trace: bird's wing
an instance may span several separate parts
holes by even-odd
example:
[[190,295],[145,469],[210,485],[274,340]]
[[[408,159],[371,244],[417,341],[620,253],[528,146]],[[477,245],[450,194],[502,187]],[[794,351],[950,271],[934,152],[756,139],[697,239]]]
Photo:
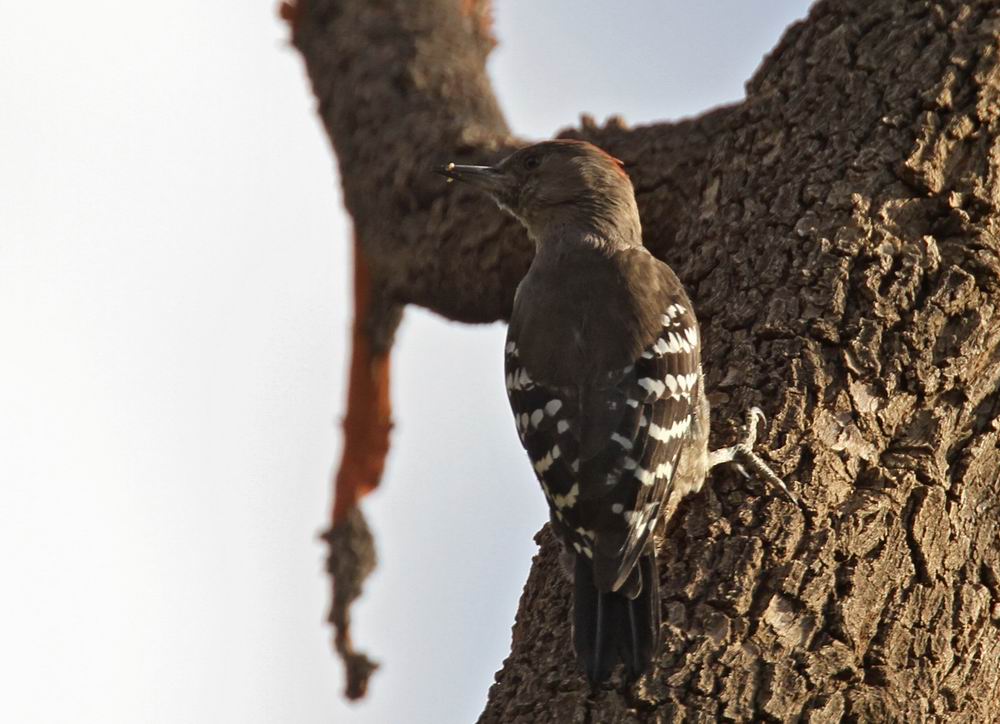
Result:
[[657,336],[634,362],[624,368],[611,371],[585,385],[554,387],[535,380],[519,358],[516,332],[509,332],[505,358],[508,395],[521,441],[527,451],[548,500],[557,534],[579,553],[593,559],[595,584],[602,590],[618,590],[628,578],[651,533],[661,505],[668,495],[683,445],[692,426],[699,370],[700,344],[697,323],[680,284],[668,286],[660,297],[662,309]]
[[613,439],[622,446],[622,454],[613,469],[614,484],[629,501],[618,520],[613,513],[602,528],[605,532],[596,542],[594,560],[596,584],[616,591],[625,583],[655,526],[662,505],[668,497],[685,443],[690,439],[695,420],[700,369],[700,343],[698,326],[686,297],[681,301],[669,303],[663,310],[661,335],[642,354],[633,367],[621,377],[617,387],[625,395],[625,406],[639,410],[638,426],[631,438],[631,448],[624,441],[632,430],[630,419],[623,418],[619,436]]
[[554,524],[565,527],[568,523],[567,514],[575,508],[580,490],[578,480],[580,444],[579,423],[580,400],[577,390],[572,387],[555,387],[538,382],[521,362],[516,338],[509,329],[505,352],[506,386],[519,438],[528,454],[548,502]]

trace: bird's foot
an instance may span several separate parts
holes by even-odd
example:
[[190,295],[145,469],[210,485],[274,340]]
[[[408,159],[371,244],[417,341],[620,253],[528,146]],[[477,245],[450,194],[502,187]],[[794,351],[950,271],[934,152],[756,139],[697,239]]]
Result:
[[731,462],[735,463],[745,477],[749,477],[747,469],[754,473],[761,479],[781,489],[788,498],[796,505],[800,505],[798,498],[788,489],[784,481],[773,472],[770,467],[752,450],[757,438],[757,423],[767,421],[761,409],[755,406],[748,410],[745,424],[743,430],[743,437],[742,441],[733,446],[709,452],[709,469],[721,464]]

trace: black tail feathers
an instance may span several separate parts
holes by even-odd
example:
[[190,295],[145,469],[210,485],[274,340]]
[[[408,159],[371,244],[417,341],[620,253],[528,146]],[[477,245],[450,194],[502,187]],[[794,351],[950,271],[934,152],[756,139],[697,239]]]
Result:
[[660,615],[658,580],[654,553],[650,551],[641,556],[631,574],[617,592],[601,592],[594,586],[592,561],[582,556],[577,557],[575,571],[574,624],[574,644],[578,658],[591,683],[600,683],[609,678],[617,662],[622,660],[628,680],[635,680],[648,670],[659,647]]

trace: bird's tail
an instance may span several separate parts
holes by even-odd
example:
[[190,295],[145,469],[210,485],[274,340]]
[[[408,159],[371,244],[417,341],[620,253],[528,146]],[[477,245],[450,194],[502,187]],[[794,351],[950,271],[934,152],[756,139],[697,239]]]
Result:
[[630,576],[618,591],[602,592],[594,585],[592,561],[582,556],[577,556],[575,569],[574,626],[574,644],[578,658],[591,683],[602,683],[609,677],[618,659],[623,662],[628,680],[635,680],[648,670],[659,645],[660,619],[659,590],[654,551],[650,550],[640,556]]

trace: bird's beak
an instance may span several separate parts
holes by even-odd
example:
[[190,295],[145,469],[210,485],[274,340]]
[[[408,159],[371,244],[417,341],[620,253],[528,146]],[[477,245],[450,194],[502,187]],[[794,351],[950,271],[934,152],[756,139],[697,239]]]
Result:
[[450,163],[445,165],[435,167],[434,171],[448,178],[449,182],[453,180],[457,180],[468,183],[473,186],[494,195],[502,194],[506,189],[506,177],[504,173],[496,168],[491,166],[461,165]]

